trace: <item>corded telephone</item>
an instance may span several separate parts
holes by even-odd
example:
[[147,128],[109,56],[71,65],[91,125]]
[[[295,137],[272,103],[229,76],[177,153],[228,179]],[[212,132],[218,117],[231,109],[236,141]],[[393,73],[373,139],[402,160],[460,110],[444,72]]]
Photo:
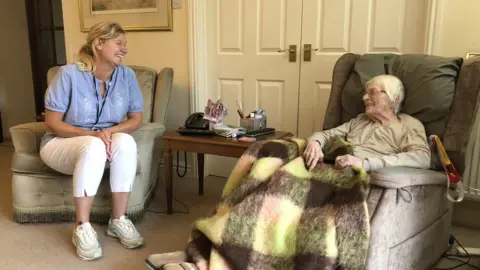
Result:
[[204,114],[200,112],[196,112],[198,113],[194,113],[187,118],[185,122],[185,127],[183,128],[190,129],[197,129],[208,130],[209,128],[209,122],[208,120],[203,118]]
[[209,126],[209,122],[208,120],[203,118],[204,114],[200,112],[196,112],[189,116],[185,122],[184,126],[178,129],[178,132],[183,135],[215,135],[214,131],[210,130]]

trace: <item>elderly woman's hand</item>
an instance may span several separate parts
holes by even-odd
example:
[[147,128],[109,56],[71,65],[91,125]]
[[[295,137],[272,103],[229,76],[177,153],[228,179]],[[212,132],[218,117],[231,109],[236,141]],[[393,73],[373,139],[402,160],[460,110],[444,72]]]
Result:
[[310,171],[319,163],[317,162],[323,162],[324,155],[321,148],[320,144],[316,141],[312,141],[310,142],[309,142],[306,149],[304,153],[304,157],[307,163],[307,165]]
[[341,155],[343,156],[339,156],[336,158],[335,167],[338,169],[342,169],[348,166],[356,166],[363,167],[363,163],[362,159],[359,158],[351,155]]

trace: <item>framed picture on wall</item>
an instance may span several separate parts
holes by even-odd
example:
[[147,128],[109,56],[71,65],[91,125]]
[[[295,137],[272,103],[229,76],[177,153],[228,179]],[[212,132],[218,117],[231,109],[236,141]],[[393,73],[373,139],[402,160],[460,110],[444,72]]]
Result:
[[171,0],[79,0],[80,20],[81,32],[87,32],[95,24],[102,21],[113,21],[118,23],[127,31],[172,31],[173,29]]
[[467,59],[471,57],[478,57],[480,56],[480,52],[476,53],[474,52],[470,52],[472,53],[467,53],[465,59]]

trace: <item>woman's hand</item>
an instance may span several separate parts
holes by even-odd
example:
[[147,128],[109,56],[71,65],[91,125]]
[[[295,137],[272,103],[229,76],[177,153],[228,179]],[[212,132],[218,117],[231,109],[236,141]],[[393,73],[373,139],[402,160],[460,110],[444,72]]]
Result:
[[107,156],[107,160],[110,162],[111,162],[111,133],[105,130],[101,130],[99,131],[95,131],[94,136],[100,138],[104,143],[106,147]]
[[310,171],[319,163],[317,162],[323,162],[324,155],[321,148],[320,144],[316,141],[312,141],[310,142],[309,142],[306,149],[304,153],[304,157],[307,163],[307,165]]
[[339,156],[336,158],[335,167],[338,169],[342,169],[348,166],[356,166],[363,167],[363,163],[362,159],[359,158],[351,155],[341,155],[343,156]]

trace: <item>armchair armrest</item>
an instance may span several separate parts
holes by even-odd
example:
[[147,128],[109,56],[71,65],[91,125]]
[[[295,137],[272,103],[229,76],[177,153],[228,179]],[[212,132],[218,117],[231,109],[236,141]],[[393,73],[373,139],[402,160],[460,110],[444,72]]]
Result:
[[165,126],[163,124],[154,122],[149,122],[151,123],[147,123],[143,124],[140,128],[136,130],[131,134],[135,141],[139,144],[149,141],[153,141],[157,138],[162,135],[165,130]]
[[26,153],[35,154],[39,152],[40,142],[42,137],[46,131],[46,127],[45,123],[41,122],[33,122],[29,123],[21,124],[10,128],[11,137],[16,153]]
[[390,167],[388,168],[384,168],[377,171],[371,172],[371,184],[386,188],[396,189],[410,186],[427,185],[446,185],[447,176],[444,172],[431,170],[411,168],[407,167]]
[[136,142],[139,155],[139,162],[138,166],[142,169],[139,170],[146,174],[145,179],[150,179],[149,175],[150,175],[152,163],[154,160],[155,145],[161,140],[161,136],[165,130],[164,125],[160,123],[151,122],[145,123],[138,129],[131,133],[132,136]]

